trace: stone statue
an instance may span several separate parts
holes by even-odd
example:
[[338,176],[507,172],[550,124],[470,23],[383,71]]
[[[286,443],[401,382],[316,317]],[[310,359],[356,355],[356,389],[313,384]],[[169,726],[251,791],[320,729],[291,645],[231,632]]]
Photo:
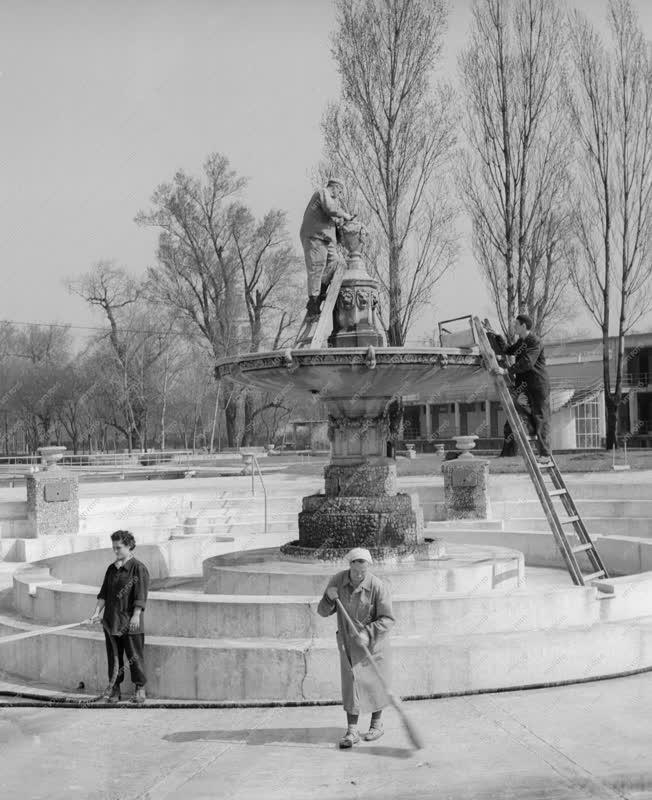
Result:
[[337,178],[331,178],[325,187],[314,192],[305,210],[300,232],[301,241],[304,251],[307,272],[308,296],[307,310],[310,317],[317,317],[335,269],[337,232],[338,227],[352,220],[355,215],[349,214],[341,203],[344,187],[342,181]]

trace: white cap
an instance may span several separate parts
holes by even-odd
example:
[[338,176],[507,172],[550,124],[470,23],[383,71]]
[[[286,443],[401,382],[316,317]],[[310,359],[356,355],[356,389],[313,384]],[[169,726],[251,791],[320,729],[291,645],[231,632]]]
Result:
[[371,555],[368,549],[364,548],[353,548],[346,554],[346,559],[349,563],[355,560],[363,560],[368,562],[373,563]]

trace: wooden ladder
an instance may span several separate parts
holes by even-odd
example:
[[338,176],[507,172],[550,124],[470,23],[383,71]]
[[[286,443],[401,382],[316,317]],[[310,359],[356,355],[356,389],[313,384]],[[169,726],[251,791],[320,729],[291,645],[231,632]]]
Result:
[[332,329],[332,315],[341,286],[346,268],[346,263],[341,259],[338,263],[328,288],[326,297],[321,307],[319,316],[310,319],[308,312],[304,318],[295,343],[295,349],[320,349],[326,347],[328,337]]
[[[537,437],[528,435],[509,388],[505,370],[500,367],[480,319],[474,316],[473,322],[481,354],[497,391],[530,476],[557,544],[573,581],[577,585],[585,585],[590,582],[609,578],[607,570],[589,534],[573,499],[553,458],[546,464],[539,464],[531,444],[537,441]],[[587,557],[590,572],[583,572],[578,561],[578,556]],[[567,539],[571,528],[580,544],[572,543]],[[562,503],[564,513],[560,514],[553,501],[558,498]],[[552,488],[546,482],[546,476],[551,479]]]

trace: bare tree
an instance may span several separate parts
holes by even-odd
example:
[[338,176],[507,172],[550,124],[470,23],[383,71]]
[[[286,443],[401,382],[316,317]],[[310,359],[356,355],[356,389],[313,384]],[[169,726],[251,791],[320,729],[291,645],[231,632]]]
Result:
[[442,85],[434,92],[430,86],[431,71],[440,57],[442,38],[447,20],[444,0],[337,0],[337,21],[332,50],[342,79],[341,102],[328,106],[322,123],[326,162],[354,188],[364,215],[369,217],[383,247],[383,257],[376,262],[381,283],[389,298],[389,343],[402,346],[414,316],[428,303],[434,286],[453,262],[457,251],[453,222],[455,215],[445,183],[447,166],[456,140],[451,89]]
[[138,212],[136,224],[160,229],[158,252],[158,266],[149,270],[150,288],[155,298],[182,312],[208,342],[216,359],[234,352],[238,344],[238,316],[242,309],[239,293],[239,265],[224,252],[230,235],[227,200],[235,199],[246,183],[232,170],[227,158],[219,154],[211,154],[204,163],[202,179],[193,177],[180,170],[175,175],[172,182],[160,184],[152,197],[152,209],[148,212]]
[[[578,175],[574,217],[578,257],[571,274],[580,297],[601,330],[603,346],[603,378],[607,417],[606,448],[618,447],[619,411],[623,401],[623,372],[626,361],[624,351],[625,335],[650,307],[650,280],[652,265],[652,58],[630,0],[611,0],[608,5],[608,19],[612,45],[609,50],[586,18],[576,12],[571,19],[573,42],[573,71],[567,94],[567,103],[579,143]],[[616,328],[615,370],[611,371],[609,337],[612,327]]]
[[33,325],[24,330],[13,332],[11,347],[7,357],[8,363],[3,365],[2,373],[8,384],[0,397],[0,409],[4,411],[6,425],[5,450],[8,450],[8,421],[10,413],[13,421],[12,427],[20,428],[24,434],[28,449],[33,452],[40,446],[58,438],[57,427],[68,366],[71,356],[71,340],[69,328]]
[[[278,304],[292,278],[298,272],[299,262],[291,245],[287,228],[285,211],[271,210],[258,223],[247,206],[239,204],[229,208],[229,229],[234,255],[240,270],[246,311],[250,332],[250,352],[258,352],[266,338],[277,338],[279,324],[283,331],[297,319],[297,313],[293,308],[279,314]],[[281,317],[272,321],[266,317]],[[269,330],[265,330],[266,322]]]
[[[243,292],[250,333],[250,352],[259,352],[264,341],[273,337],[275,345],[285,330],[296,322],[301,311],[301,304],[294,304],[294,308],[281,308],[277,305],[287,291],[298,271],[299,262],[291,246],[287,230],[285,213],[278,210],[270,210],[261,221],[257,222],[249,209],[243,205],[233,205],[229,212],[229,226],[234,254],[241,271]],[[244,396],[244,415],[242,435],[242,444],[253,444],[256,417],[269,407],[270,400],[262,397],[260,408],[255,408],[256,393],[247,389]]]
[[[99,261],[88,274],[69,282],[70,289],[103,312],[109,324],[108,340],[110,351],[104,353],[105,363],[104,379],[111,384],[113,397],[118,399],[117,404],[111,401],[112,413],[108,422],[126,435],[130,453],[134,445],[134,437],[138,438],[140,449],[147,450],[150,409],[154,394],[151,384],[152,372],[166,349],[165,339],[172,326],[172,320],[157,314],[157,322],[153,324],[151,310],[147,306],[142,285],[110,261]],[[120,421],[119,409],[124,414],[124,422]],[[102,354],[98,348],[98,358]]]
[[[274,347],[280,346],[298,318],[299,306],[287,297],[299,264],[289,243],[284,212],[272,209],[258,222],[238,198],[246,182],[232,170],[226,157],[213,153],[205,163],[201,180],[179,170],[171,183],[160,185],[152,199],[153,209],[136,217],[138,224],[159,227],[158,266],[149,270],[149,294],[154,300],[181,312],[191,334],[196,331],[207,344],[214,359],[236,354],[241,347],[257,352],[267,341]],[[227,437],[230,446],[236,445],[241,433],[250,439],[254,412],[252,395],[225,377],[218,398],[226,417]],[[238,410],[244,396],[244,425],[238,430]]]
[[460,66],[465,92],[465,128],[467,143],[460,169],[460,185],[472,223],[474,251],[492,295],[501,326],[509,334],[518,311],[531,313],[536,330],[542,333],[555,319],[567,286],[571,247],[570,206],[567,200],[572,153],[563,100],[561,80],[565,48],[563,18],[557,0],[527,0],[518,4],[503,0],[475,0],[469,43],[460,55]]
[[[209,347],[214,358],[218,359],[235,353],[240,343],[239,320],[244,312],[240,287],[239,264],[229,255],[227,244],[230,238],[229,207],[247,182],[235,173],[225,156],[214,152],[204,162],[202,178],[193,177],[180,170],[176,173],[172,182],[161,184],[152,196],[152,209],[148,212],[139,212],[135,221],[141,225],[160,229],[158,252],[158,266],[149,270],[149,293],[154,299],[181,312],[192,328],[196,329]],[[228,442],[233,446],[236,442],[237,403],[225,404]],[[227,379],[227,395],[239,390]]]

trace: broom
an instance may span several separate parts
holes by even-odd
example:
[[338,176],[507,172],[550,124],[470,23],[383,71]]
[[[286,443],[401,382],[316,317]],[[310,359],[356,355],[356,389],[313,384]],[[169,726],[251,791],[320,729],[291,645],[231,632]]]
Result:
[[[400,698],[393,693],[389,688],[373,656],[368,648],[364,643],[360,642],[360,644],[375,673],[378,680],[389,698],[391,704],[396,710],[400,718],[404,728],[415,750],[422,749],[424,745],[421,735],[407,714]],[[340,611],[353,632],[357,636],[359,632],[353,621],[342,604],[339,598],[334,599]]]

